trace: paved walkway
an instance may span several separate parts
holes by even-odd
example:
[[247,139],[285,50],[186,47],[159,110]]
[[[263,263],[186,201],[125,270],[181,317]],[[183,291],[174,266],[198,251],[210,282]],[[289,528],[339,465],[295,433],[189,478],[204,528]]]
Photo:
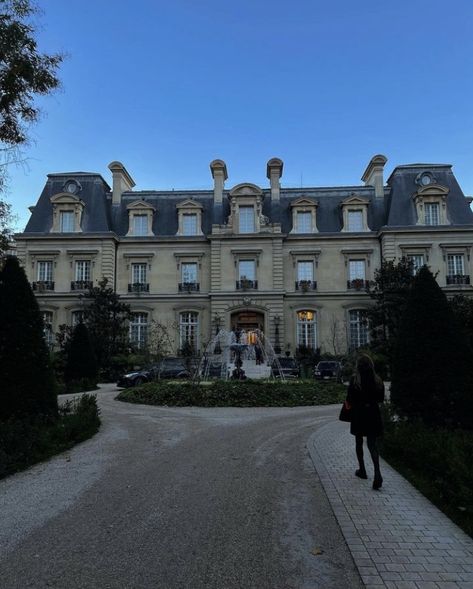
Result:
[[[382,491],[372,491],[372,474],[368,480],[362,480],[354,476],[356,465],[354,439],[349,433],[347,424],[335,421],[322,426],[310,438],[308,448],[345,539],[367,589],[473,589],[473,541],[401,476],[383,461],[381,466],[384,481]],[[365,457],[367,467],[370,463],[369,455]]]

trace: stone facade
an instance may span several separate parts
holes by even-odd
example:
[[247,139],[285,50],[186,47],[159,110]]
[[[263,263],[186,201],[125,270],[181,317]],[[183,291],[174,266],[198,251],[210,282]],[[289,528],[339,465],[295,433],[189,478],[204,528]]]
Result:
[[72,324],[84,306],[83,291],[105,276],[137,316],[129,331],[134,342],[142,345],[153,320],[168,327],[177,351],[187,339],[200,352],[218,328],[261,328],[280,352],[293,354],[300,345],[319,347],[325,352],[340,353],[365,343],[368,331],[362,316],[372,302],[364,290],[382,260],[411,256],[416,265],[428,264],[447,293],[470,293],[471,251],[473,244],[473,216],[469,198],[463,195],[449,165],[417,164],[396,167],[385,184],[383,174],[386,157],[378,155],[371,160],[362,177],[363,185],[320,188],[281,188],[283,162],[275,157],[267,163],[268,189],[247,182],[226,190],[227,170],[224,162],[216,159],[210,165],[215,187],[207,191],[133,191],[134,181],[121,162],[112,162],[113,189],[98,173],[51,173],[24,232],[16,236],[17,252],[36,293],[51,335],[61,323]]

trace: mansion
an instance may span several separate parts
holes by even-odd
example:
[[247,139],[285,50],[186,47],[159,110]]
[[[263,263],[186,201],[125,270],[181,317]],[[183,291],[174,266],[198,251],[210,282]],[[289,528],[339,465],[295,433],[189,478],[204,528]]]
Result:
[[208,190],[134,191],[135,182],[121,162],[111,162],[112,188],[99,173],[51,173],[23,233],[16,235],[17,254],[35,291],[51,343],[60,324],[74,325],[80,319],[84,303],[83,293],[106,277],[108,282],[133,311],[129,338],[138,346],[144,346],[153,321],[171,328],[176,353],[188,341],[198,354],[218,329],[261,329],[278,352],[293,355],[299,346],[321,347],[322,352],[339,353],[366,344],[369,337],[365,314],[372,301],[365,289],[383,259],[411,258],[415,269],[427,263],[448,295],[473,293],[470,278],[472,268],[473,218],[469,198],[464,195],[449,164],[415,164],[398,166],[384,182],[385,157],[379,154],[371,159],[361,178],[362,185],[303,188],[282,188],[283,161],[274,157],[267,164],[268,186],[262,187],[248,182],[229,187],[226,163],[217,159],[209,164],[214,186]]

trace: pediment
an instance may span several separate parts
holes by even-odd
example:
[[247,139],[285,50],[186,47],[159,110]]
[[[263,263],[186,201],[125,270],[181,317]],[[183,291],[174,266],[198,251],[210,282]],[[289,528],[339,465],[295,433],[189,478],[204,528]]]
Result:
[[84,202],[80,198],[69,193],[63,192],[65,193],[59,193],[55,195],[50,198],[50,202],[54,205],[63,204],[71,204],[78,205],[76,204],[84,205]]
[[345,206],[350,205],[348,206],[356,205],[360,206],[367,205],[370,203],[369,199],[361,197],[361,196],[354,194],[353,194],[342,201],[341,200],[340,206]]
[[310,197],[300,197],[295,200],[291,202],[290,207],[317,207],[319,203],[318,202],[317,200],[309,198]]
[[148,210],[155,211],[155,209],[152,205],[145,201],[141,200],[137,200],[127,205],[127,210]]
[[196,201],[192,199],[187,199],[177,204],[176,207],[178,209],[188,209],[201,210],[203,209],[203,205]]
[[414,195],[414,197],[442,196],[444,197],[448,195],[449,189],[443,185],[437,184],[430,184],[426,186],[419,189]]
[[263,194],[262,190],[256,185],[249,183],[241,183],[232,188],[229,193],[229,197],[248,196],[252,196],[256,197],[258,196],[262,196]]

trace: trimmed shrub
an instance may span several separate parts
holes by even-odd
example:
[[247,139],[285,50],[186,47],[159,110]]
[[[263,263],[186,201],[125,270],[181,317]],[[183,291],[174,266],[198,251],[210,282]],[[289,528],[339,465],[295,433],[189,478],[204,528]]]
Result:
[[214,381],[208,384],[199,384],[188,382],[164,381],[158,381],[146,384],[120,392],[116,399],[127,402],[154,405],[177,406],[225,407],[231,406],[240,407],[275,406],[304,406],[329,404],[343,402],[346,396],[346,388],[342,385],[335,383],[315,383],[311,381],[282,382],[269,381],[248,380],[244,381]]
[[57,398],[53,373],[50,362],[50,355],[43,334],[44,326],[37,302],[24,272],[16,258],[8,257],[0,274],[0,373],[2,381],[0,397],[0,421],[28,416],[44,415],[54,419],[57,415]]

